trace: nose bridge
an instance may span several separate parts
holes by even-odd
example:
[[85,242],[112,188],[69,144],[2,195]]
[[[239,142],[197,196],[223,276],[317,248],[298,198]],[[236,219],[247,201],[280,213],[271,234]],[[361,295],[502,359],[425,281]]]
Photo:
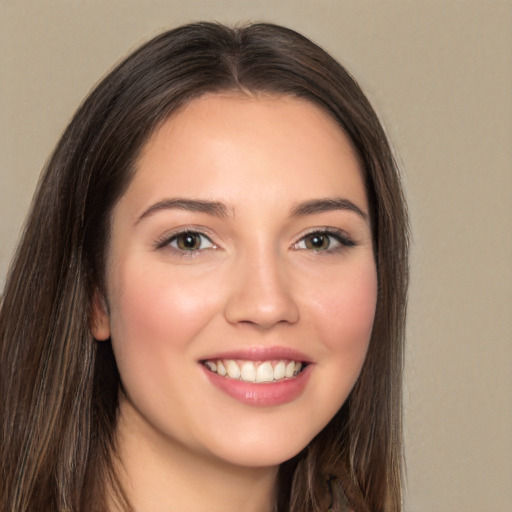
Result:
[[261,328],[269,328],[278,323],[295,323],[299,317],[299,310],[292,291],[286,269],[285,258],[273,247],[262,243],[257,246],[238,255],[231,276],[231,292],[226,305],[226,318],[231,323],[237,323],[242,322],[252,324]]

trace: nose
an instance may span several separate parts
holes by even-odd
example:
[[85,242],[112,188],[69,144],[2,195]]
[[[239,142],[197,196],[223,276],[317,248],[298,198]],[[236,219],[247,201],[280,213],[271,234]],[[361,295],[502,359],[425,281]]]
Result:
[[297,322],[300,316],[298,305],[295,300],[289,281],[279,263],[277,254],[252,258],[246,258],[238,262],[231,275],[231,292],[225,306],[225,319],[232,324],[245,324],[252,325],[260,329],[269,329],[278,324],[292,324]]

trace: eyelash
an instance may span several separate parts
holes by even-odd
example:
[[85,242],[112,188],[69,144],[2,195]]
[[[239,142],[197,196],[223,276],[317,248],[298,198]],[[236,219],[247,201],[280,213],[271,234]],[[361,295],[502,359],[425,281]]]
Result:
[[[293,246],[296,250],[309,250],[315,253],[324,253],[331,254],[344,251],[345,249],[356,246],[354,241],[347,235],[347,233],[341,230],[332,228],[323,228],[321,229],[316,229],[302,236]],[[323,238],[325,237],[329,239],[327,247],[318,249],[305,247],[299,247],[300,244],[314,237]],[[333,239],[338,245],[334,247],[331,247],[332,243]]]
[[[342,230],[331,228],[323,228],[321,229],[316,229],[304,235],[296,242],[291,247],[296,250],[308,250],[317,253],[325,253],[330,254],[340,252],[357,244]],[[187,229],[182,231],[165,236],[163,239],[156,241],[155,245],[158,250],[167,247],[174,252],[182,256],[189,257],[195,256],[202,251],[217,248],[217,246],[208,235],[200,231],[191,229]],[[185,249],[178,246],[173,246],[173,243],[178,244],[179,238],[188,236],[194,237],[198,237],[203,240],[207,240],[211,245],[205,248],[193,248]],[[316,248],[300,247],[300,244],[314,237],[328,239],[328,245],[324,248]],[[333,240],[339,245],[331,247]]]
[[[183,256],[188,257],[194,256],[201,251],[217,248],[216,244],[212,241],[210,237],[201,231],[191,229],[187,229],[170,235],[166,235],[163,239],[157,241],[155,245],[157,249],[161,249],[167,247],[171,249],[174,252]],[[173,242],[177,244],[181,237],[186,237],[187,235],[193,237],[199,237],[202,241],[207,240],[212,246],[205,248],[196,248],[184,249],[177,246],[173,246]]]

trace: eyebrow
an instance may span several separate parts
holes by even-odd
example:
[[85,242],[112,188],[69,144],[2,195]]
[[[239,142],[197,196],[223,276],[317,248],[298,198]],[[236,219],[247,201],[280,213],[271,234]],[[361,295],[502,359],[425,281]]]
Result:
[[208,214],[216,217],[225,218],[232,214],[232,209],[220,202],[216,201],[178,198],[168,198],[160,201],[152,205],[141,214],[136,221],[136,225],[142,220],[160,211],[172,209],[177,209]]
[[350,211],[355,213],[367,222],[368,218],[368,214],[350,200],[343,198],[327,198],[323,199],[317,199],[304,202],[299,204],[292,209],[292,216],[303,216],[338,210]]
[[[172,209],[179,209],[194,212],[204,213],[210,215],[221,218],[226,218],[233,214],[233,209],[220,202],[207,200],[176,198],[170,198],[159,201],[148,208],[138,217],[135,224],[152,215],[157,212]],[[303,216],[321,213],[331,211],[341,210],[354,212],[366,221],[368,217],[367,213],[350,200],[343,198],[327,198],[306,201],[298,204],[291,210],[291,216]]]

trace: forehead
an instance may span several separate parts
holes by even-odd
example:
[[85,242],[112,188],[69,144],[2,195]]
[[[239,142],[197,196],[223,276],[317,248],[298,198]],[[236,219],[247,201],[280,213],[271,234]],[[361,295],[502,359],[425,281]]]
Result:
[[304,99],[280,95],[248,95],[240,93],[207,94],[196,99],[166,120],[151,137],[138,158],[135,175],[126,195],[136,194],[141,202],[156,200],[159,194],[182,194],[231,201],[241,197],[249,191],[252,197],[258,197],[263,201],[271,196],[292,198],[298,202],[311,196],[340,195],[350,194],[365,207],[366,201],[359,160],[348,138],[333,118],[319,107]]

